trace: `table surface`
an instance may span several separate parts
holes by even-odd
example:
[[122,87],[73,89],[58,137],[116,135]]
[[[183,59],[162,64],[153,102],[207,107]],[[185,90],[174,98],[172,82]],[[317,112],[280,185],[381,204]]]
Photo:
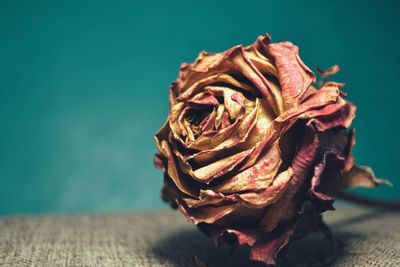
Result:
[[[228,244],[216,248],[212,241],[202,234],[177,211],[155,211],[114,214],[47,215],[0,217],[0,266],[138,266],[143,267],[152,266],[194,266],[198,267],[225,266],[264,266],[261,264],[248,260],[249,249],[245,247],[238,247],[233,250]],[[337,210],[324,215],[325,221],[332,229],[340,244],[340,255],[331,266],[400,266],[400,211],[379,210],[343,204],[337,206]],[[315,237],[295,242],[289,251],[289,259],[308,262],[320,257],[326,242],[315,233]]]

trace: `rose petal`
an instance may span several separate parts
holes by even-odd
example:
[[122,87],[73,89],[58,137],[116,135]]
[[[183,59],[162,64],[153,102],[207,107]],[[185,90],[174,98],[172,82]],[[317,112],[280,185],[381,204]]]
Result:
[[338,154],[331,151],[329,151],[324,154],[323,161],[315,166],[314,175],[311,180],[311,187],[309,191],[312,199],[319,204],[319,212],[322,212],[326,210],[332,210],[334,209],[332,205],[334,201],[333,196],[340,190],[340,186],[342,181],[342,176],[341,171],[344,165],[344,158]]
[[350,171],[344,174],[343,185],[344,188],[360,187],[364,187],[368,188],[375,187],[381,184],[385,184],[391,186],[393,185],[388,181],[388,180],[376,178],[374,173],[372,169],[370,167],[366,166],[354,165]]
[[249,149],[236,154],[224,159],[218,160],[208,165],[195,170],[191,173],[193,178],[197,180],[205,183],[209,183],[213,179],[227,173],[244,160],[254,149]]
[[298,54],[298,47],[289,42],[282,42],[268,45],[267,50],[268,52],[273,58],[278,71],[278,76],[280,84],[282,88],[282,93],[285,109],[289,109],[298,105],[301,101],[302,97],[306,91],[315,80],[315,75],[301,60]]
[[243,126],[237,129],[237,131],[233,132],[223,141],[217,145],[209,149],[204,150],[185,157],[184,161],[193,160],[196,164],[205,165],[223,157],[227,157],[239,151],[245,150],[246,148],[254,146],[263,139],[265,133],[270,126],[272,121],[267,111],[264,106],[265,104],[263,100],[256,99],[256,110],[249,115],[246,120],[242,122]]
[[217,99],[214,95],[210,95],[202,93],[203,94],[199,94],[195,96],[197,97],[191,99],[187,101],[187,104],[190,106],[218,106],[219,104],[218,100]]
[[339,72],[340,71],[340,67],[338,65],[334,65],[329,68],[330,69],[324,70],[318,67],[315,67],[315,68],[320,75],[325,79]]
[[289,226],[284,226],[278,229],[262,238],[257,239],[256,243],[254,245],[251,250],[251,254],[250,258],[253,260],[262,262],[266,264],[276,265],[276,262],[278,254],[289,242],[290,237],[294,234],[294,229],[293,225],[287,225]]
[[213,189],[224,194],[231,194],[236,193],[236,194],[247,191],[254,191],[258,192],[260,189],[264,189],[268,187],[272,182],[278,170],[278,168],[281,162],[281,159],[279,155],[279,147],[277,142],[266,152],[266,154],[259,159],[257,163],[243,171],[240,172],[234,175],[225,181],[217,185],[213,186]]
[[261,93],[268,102],[270,107],[274,110],[276,116],[283,113],[283,107],[280,105],[281,101],[281,97],[280,93],[271,86],[269,81],[265,77],[255,66],[250,60],[247,56],[246,52],[242,46],[236,46],[225,53],[225,59],[231,61],[234,67],[255,85],[255,86]]
[[180,201],[178,204],[178,208],[185,214],[186,218],[194,223],[194,224],[205,223],[211,224],[222,218],[226,216],[237,208],[241,204],[237,203],[216,207],[211,205],[209,206],[203,206],[196,208],[190,208],[186,206]]
[[312,164],[315,159],[319,142],[318,136],[314,134],[313,129],[307,128],[303,143],[293,161],[291,166],[293,169],[293,174],[289,181],[288,185],[285,188],[285,192],[278,201],[271,206],[269,208],[264,215],[259,224],[259,228],[266,232],[269,232],[276,228],[280,220],[284,217],[290,217],[294,211],[296,202],[292,202],[295,195],[306,180],[309,175],[313,165]]
[[276,202],[279,197],[285,194],[291,179],[293,175],[293,170],[290,168],[278,174],[275,178],[272,184],[262,191],[257,191],[240,194],[236,195],[239,200],[247,206],[253,208],[262,208],[271,205]]

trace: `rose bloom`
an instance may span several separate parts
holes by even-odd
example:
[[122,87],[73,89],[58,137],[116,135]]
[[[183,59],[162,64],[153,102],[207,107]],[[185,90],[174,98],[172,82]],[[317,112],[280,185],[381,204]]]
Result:
[[193,64],[181,64],[179,78],[171,85],[169,94],[170,112],[166,123],[156,134],[156,141],[159,152],[155,157],[155,165],[164,172],[164,184],[162,198],[178,209],[204,232],[212,237],[217,244],[222,240],[233,240],[251,246],[251,259],[275,265],[277,253],[292,240],[300,238],[316,230],[321,220],[321,213],[332,208],[335,194],[348,187],[357,186],[372,187],[384,181],[375,178],[369,168],[356,166],[351,152],[354,142],[354,131],[347,131],[355,115],[355,106],[346,100],[341,88],[345,85],[334,82],[326,82],[326,78],[340,69],[336,66],[325,72],[318,69],[322,76],[322,82],[316,84],[316,76],[301,60],[298,53],[298,47],[289,42],[270,43],[270,36],[260,36],[254,44],[246,47],[239,45],[221,53],[201,53]]

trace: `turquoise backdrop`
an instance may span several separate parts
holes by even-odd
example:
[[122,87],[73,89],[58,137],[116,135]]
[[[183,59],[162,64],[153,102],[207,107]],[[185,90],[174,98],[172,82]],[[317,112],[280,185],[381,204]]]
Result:
[[346,82],[345,90],[358,106],[357,118],[354,125],[357,129],[357,143],[355,154],[359,163],[373,166],[378,176],[391,179],[396,184],[394,188],[383,187],[375,191],[361,190],[357,192],[376,197],[391,199],[399,198],[400,186],[398,182],[399,152],[399,101],[400,19],[398,2],[394,1],[210,1],[60,1],[2,1],[0,8],[0,214],[10,214],[56,212],[95,212],[161,208],[166,207],[158,198],[163,178],[161,172],[153,168],[153,155],[155,148],[153,134],[164,122],[168,111],[167,94],[170,82],[176,78],[180,62],[192,62],[201,50],[213,52],[223,51],[237,44],[250,44],[261,34],[269,32],[275,41],[289,40],[300,46],[301,56],[307,65],[325,68],[336,63],[343,68],[335,79]]

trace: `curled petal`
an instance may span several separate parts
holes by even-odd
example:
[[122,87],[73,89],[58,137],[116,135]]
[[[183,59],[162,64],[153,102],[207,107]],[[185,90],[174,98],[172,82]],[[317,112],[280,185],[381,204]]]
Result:
[[288,184],[285,188],[285,193],[279,198],[277,202],[270,206],[259,223],[259,228],[266,232],[269,232],[276,228],[280,220],[284,218],[293,216],[294,210],[297,204],[293,199],[300,188],[304,183],[309,175],[312,168],[312,164],[315,159],[319,142],[318,136],[314,133],[312,129],[307,128],[307,131],[300,149],[292,162],[293,174]]
[[232,89],[233,88],[247,92],[251,92],[252,94],[257,95],[257,90],[253,87],[247,83],[238,79],[227,73],[216,73],[194,83],[180,94],[176,99],[176,101],[185,101],[189,99],[202,90],[205,86],[213,84],[217,84],[217,83],[230,85]]
[[169,145],[165,140],[161,140],[160,150],[166,158],[167,160],[167,172],[168,176],[172,179],[179,190],[183,193],[193,197],[196,197],[198,193],[198,189],[196,189],[190,181],[191,180],[185,179],[185,178],[177,167],[175,160]]
[[282,89],[282,93],[285,109],[289,109],[298,105],[301,101],[302,97],[313,82],[315,82],[315,74],[303,63],[298,54],[298,47],[289,42],[281,42],[283,43],[270,44],[267,49],[268,52],[273,58],[278,71],[279,79]]
[[388,180],[376,178],[374,173],[372,169],[370,167],[366,166],[354,165],[349,172],[344,173],[343,186],[345,188],[360,187],[364,187],[368,188],[375,187],[381,184],[385,184],[391,186],[393,185],[388,181]]
[[[235,131],[224,141],[214,147],[191,154],[183,157],[182,160],[186,162],[190,161],[196,165],[205,166],[214,162],[220,159],[229,157],[240,151],[242,151],[255,146],[264,138],[266,132],[270,126],[272,121],[268,114],[264,108],[264,104],[262,100],[256,100],[256,112],[247,118],[254,120],[249,125],[246,121],[242,122],[244,126],[248,125],[247,127],[240,127],[237,129],[243,129],[243,132]],[[275,156],[279,159],[279,154]]]
[[265,263],[265,264],[276,265],[276,262],[278,254],[289,242],[290,238],[294,232],[294,225],[289,225],[287,226],[283,226],[271,233],[267,234],[263,237],[258,239],[252,248],[250,258],[253,260],[259,261]]
[[241,73],[254,84],[268,102],[270,106],[274,111],[277,116],[283,112],[283,107],[279,104],[281,101],[281,97],[278,91],[273,88],[270,83],[260,71],[255,66],[250,60],[247,56],[245,51],[242,46],[238,46],[231,49],[226,52],[226,59],[229,59],[237,69]]
[[318,67],[315,67],[315,68],[317,71],[323,78],[324,79],[328,78],[328,77],[333,75],[339,72],[340,71],[340,67],[338,65],[334,65],[329,68],[330,69],[324,70]]
[[182,173],[178,167],[177,169],[177,163],[171,149],[170,145],[168,141],[168,134],[170,130],[168,123],[167,123],[156,133],[155,137],[157,146],[160,153],[156,156],[157,158],[155,163],[162,168],[164,168],[167,175],[173,182],[176,186],[182,193],[195,198],[198,194],[199,189],[196,188],[190,180],[186,179]]
[[224,194],[239,194],[243,192],[257,192],[266,189],[272,182],[278,170],[278,168],[282,161],[279,154],[279,149],[277,141],[268,150],[255,164],[248,168],[236,174],[224,181],[212,187],[215,188],[213,189]]
[[165,165],[163,161],[163,157],[162,154],[158,153],[157,152],[154,156],[154,166],[159,169],[163,171],[164,173],[166,170]]
[[203,93],[198,95],[195,97],[187,101],[187,104],[190,106],[218,106],[219,104],[219,103],[216,97],[212,95],[206,95]]
[[344,162],[344,158],[338,154],[331,151],[325,153],[321,162],[315,166],[314,175],[311,180],[311,187],[309,191],[312,198],[315,202],[319,204],[319,211],[322,212],[326,210],[332,210],[334,209],[332,205],[334,201],[333,197],[340,189],[342,180],[342,176],[341,169],[343,169]]
[[232,170],[236,166],[242,162],[250,154],[251,154],[254,149],[250,149],[236,154],[227,158],[222,159],[214,162],[208,165],[195,170],[192,172],[193,178],[199,181],[207,183],[211,182],[211,180],[224,174]]

